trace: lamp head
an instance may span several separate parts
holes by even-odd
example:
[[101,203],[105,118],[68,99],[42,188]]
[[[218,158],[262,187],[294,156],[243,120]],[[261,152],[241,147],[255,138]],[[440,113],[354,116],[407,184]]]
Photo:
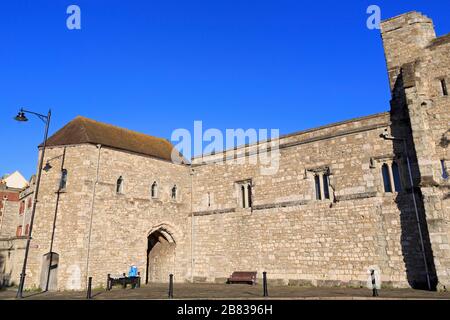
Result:
[[43,170],[47,172],[52,169],[52,167],[49,162],[47,162],[43,169]]
[[22,108],[18,113],[16,117],[14,118],[15,120],[20,122],[24,122],[28,121],[28,119],[25,115],[25,113]]
[[380,137],[384,139],[388,139],[390,136],[387,129],[385,129],[383,133],[380,134]]

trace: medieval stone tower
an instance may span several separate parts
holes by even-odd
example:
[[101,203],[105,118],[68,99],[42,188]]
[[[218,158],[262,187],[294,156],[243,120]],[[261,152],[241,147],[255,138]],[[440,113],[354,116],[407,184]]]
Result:
[[[450,220],[450,200],[447,168],[450,155],[448,147],[450,136],[450,101],[448,87],[450,80],[450,34],[437,38],[435,32],[432,20],[418,12],[413,12],[384,21],[382,25],[382,33],[392,94],[391,111],[394,121],[397,126],[395,130],[409,140],[408,149],[415,154],[417,164],[415,185],[423,200],[426,224],[429,234],[434,265],[439,283],[444,284],[448,287],[450,282]],[[401,130],[406,125],[407,129]]]

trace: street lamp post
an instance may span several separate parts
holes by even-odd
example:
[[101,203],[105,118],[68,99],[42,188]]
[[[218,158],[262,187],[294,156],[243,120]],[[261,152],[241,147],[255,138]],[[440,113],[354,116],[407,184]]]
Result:
[[410,159],[408,153],[407,142],[406,138],[403,138],[390,136],[386,130],[385,132],[380,135],[380,137],[386,140],[396,141],[400,141],[403,143],[403,147],[405,154],[407,163],[409,180],[411,186],[411,190],[412,196],[415,212],[417,225],[422,253],[426,273],[428,289],[431,290],[431,282],[429,270],[425,251],[425,247],[424,242],[420,220],[415,192]]
[[21,109],[18,114],[14,119],[21,122],[26,122],[28,120],[24,113],[32,114],[36,116],[45,123],[45,129],[43,146],[38,166],[37,178],[36,183],[34,194],[33,204],[31,217],[24,258],[22,270],[20,277],[20,281],[19,286],[17,293],[16,298],[23,298],[23,293],[24,285],[26,274],[26,270],[27,262],[30,246],[31,239],[32,235],[33,225],[38,197],[41,175],[43,167],[43,162],[45,153],[45,149],[47,144],[48,132],[50,123],[51,115],[51,110],[49,110],[47,116],[27,110]]

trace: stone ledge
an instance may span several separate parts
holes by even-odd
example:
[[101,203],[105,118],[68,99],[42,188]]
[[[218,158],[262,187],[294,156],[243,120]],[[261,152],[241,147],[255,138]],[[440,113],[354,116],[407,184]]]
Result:
[[235,212],[237,210],[234,208],[229,208],[231,209],[212,210],[211,211],[195,212],[192,214],[195,216],[204,216],[213,215],[229,213]]
[[337,196],[336,199],[337,202],[344,201],[354,200],[361,199],[372,198],[377,196],[377,192],[367,192],[363,193],[353,194],[341,196]]
[[265,204],[261,205],[257,205],[253,207],[254,212],[255,211],[259,210],[263,210],[275,208],[289,207],[294,206],[300,206],[305,205],[311,202],[313,202],[309,200],[301,200],[297,201],[292,201],[277,203]]

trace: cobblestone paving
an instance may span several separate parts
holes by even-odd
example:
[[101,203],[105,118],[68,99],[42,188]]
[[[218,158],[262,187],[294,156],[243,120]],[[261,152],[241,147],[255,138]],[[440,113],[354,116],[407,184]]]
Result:
[[[174,299],[262,299],[262,286],[207,284],[175,284],[174,289]],[[269,291],[270,299],[371,299],[372,292],[366,288],[312,288],[279,286],[281,287],[269,287]],[[168,293],[168,286],[165,284],[153,284],[136,289],[124,289],[117,287],[108,292],[102,289],[93,290],[93,300],[123,300],[134,299],[138,300],[149,299],[167,299]],[[450,299],[450,292],[441,293],[406,289],[385,289],[380,291],[380,299]],[[26,292],[24,294],[25,299],[42,300],[63,300],[86,299],[86,292],[62,292],[48,293]],[[11,289],[0,291],[0,299],[15,299],[16,290]]]

